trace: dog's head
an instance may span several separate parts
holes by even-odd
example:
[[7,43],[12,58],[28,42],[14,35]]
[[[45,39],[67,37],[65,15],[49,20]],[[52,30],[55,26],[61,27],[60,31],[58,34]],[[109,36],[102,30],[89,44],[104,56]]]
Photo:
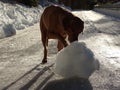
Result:
[[82,32],[83,32],[84,27],[84,23],[80,18],[76,17],[65,17],[63,20],[63,26],[65,30],[68,35],[68,40],[71,42],[78,40],[78,35]]

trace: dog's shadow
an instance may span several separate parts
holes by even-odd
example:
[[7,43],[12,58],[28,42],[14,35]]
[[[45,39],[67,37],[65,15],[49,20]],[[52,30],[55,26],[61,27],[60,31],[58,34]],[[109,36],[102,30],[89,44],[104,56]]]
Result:
[[42,90],[93,90],[93,88],[91,84],[88,79],[84,79],[76,77],[72,77],[74,78],[63,79],[57,80],[52,81],[47,84],[46,85]]

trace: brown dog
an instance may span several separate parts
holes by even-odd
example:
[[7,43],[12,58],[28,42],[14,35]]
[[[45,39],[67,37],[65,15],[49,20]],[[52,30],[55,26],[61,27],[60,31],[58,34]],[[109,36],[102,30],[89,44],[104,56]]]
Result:
[[80,19],[72,14],[68,11],[58,6],[52,6],[54,5],[47,7],[44,11],[41,17],[40,23],[41,37],[44,48],[44,57],[42,61],[42,63],[46,63],[47,61],[47,50],[46,46],[48,46],[48,39],[58,39],[58,50],[59,52],[62,48],[67,46],[68,44],[66,40],[66,37],[68,37],[68,41],[71,42],[78,40],[78,36],[82,31],[83,33],[84,26],[84,22]]

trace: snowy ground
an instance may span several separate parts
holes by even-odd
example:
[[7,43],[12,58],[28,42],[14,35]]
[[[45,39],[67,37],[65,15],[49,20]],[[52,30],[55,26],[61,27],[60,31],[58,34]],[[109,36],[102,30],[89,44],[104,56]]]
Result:
[[35,24],[35,23],[39,22],[40,18],[40,15],[43,10],[43,8],[39,5],[38,7],[34,7],[30,8],[23,5],[17,4],[4,3],[0,1],[0,38],[5,38],[3,37],[10,36],[16,34],[17,31],[20,30],[24,29]]
[[[85,25],[88,27],[84,29],[86,30],[83,36],[81,34],[80,39],[85,37],[87,39],[81,40],[88,43],[86,44],[92,48],[92,50],[96,51],[96,54],[103,57],[106,61],[109,61],[104,65],[107,65],[107,63],[111,63],[110,64],[115,66],[116,68],[120,68],[120,40],[119,42],[120,36],[120,25],[119,27],[120,20],[116,18],[105,16],[107,15],[103,15],[99,13],[92,11],[84,11],[82,12],[84,20],[87,24]],[[93,41],[95,42],[91,42],[91,40]],[[104,60],[103,62],[105,62]],[[93,18],[94,17],[96,18]]]
[[104,14],[108,15],[112,17],[120,18],[120,8],[109,8],[111,9],[107,8],[95,8],[94,10],[98,12],[100,12]]
[[[57,83],[62,82],[63,84],[72,85],[73,85],[73,87],[80,84],[77,83],[76,85],[71,81],[68,83],[59,80],[61,77],[53,73],[55,58],[57,51],[56,45],[56,41],[52,40],[50,40],[49,47],[48,60],[48,64],[42,65],[40,64],[43,56],[43,47],[41,41],[39,26],[39,23],[36,24],[30,27],[28,24],[28,28],[24,30],[23,29],[21,30],[14,36],[2,39],[0,39],[0,90],[41,90],[42,87],[46,85],[46,83],[52,80],[56,80]],[[85,42],[88,48],[90,48],[93,52],[98,60],[99,60],[101,64],[100,66],[100,70],[95,72],[90,78],[89,81],[90,81],[93,88],[93,90],[120,90],[120,24],[120,20],[116,18],[111,17],[92,11],[73,11],[74,15],[75,14],[79,17],[84,20],[85,24],[84,34],[83,35],[79,35],[79,42]],[[0,13],[1,17],[0,21],[4,21],[1,19],[5,16],[8,20],[7,24],[8,22],[12,20],[6,16],[8,14],[4,14]],[[1,4],[0,7],[1,9],[1,5],[6,7],[5,11],[6,10],[7,10],[6,4]],[[29,15],[31,15],[29,14],[35,10],[33,9],[34,10],[26,13]],[[21,18],[25,18],[24,16],[21,16]],[[1,24],[0,28],[2,28],[1,26],[5,24]],[[11,8],[15,7],[10,5]],[[25,25],[23,23],[19,25]],[[1,11],[3,12],[2,7]],[[27,10],[28,11],[30,10],[26,8]],[[22,8],[22,7],[18,5],[18,6]],[[14,21],[16,18],[13,19]],[[3,22],[6,22],[6,18],[5,21]],[[17,23],[17,20],[16,22],[13,23]],[[26,26],[28,23],[27,21]],[[54,86],[54,83],[50,83],[53,84]]]

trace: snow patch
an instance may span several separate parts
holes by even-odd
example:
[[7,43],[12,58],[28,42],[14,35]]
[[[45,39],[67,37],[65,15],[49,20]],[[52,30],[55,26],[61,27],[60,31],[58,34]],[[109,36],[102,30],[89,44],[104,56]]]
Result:
[[0,40],[2,38],[11,36],[16,34],[16,31],[14,26],[12,25],[14,24],[3,24],[5,25],[0,25]]
[[[118,44],[118,46],[114,43],[116,43],[116,40],[114,40],[115,37],[111,35],[102,34],[103,33],[99,34],[95,35],[97,36],[91,37],[85,40],[81,40],[81,42],[85,42],[88,48],[89,47],[92,51],[93,49],[93,51],[96,57],[97,55],[97,57],[102,59],[99,59],[100,63],[104,64],[106,67],[111,67],[108,65],[112,65],[112,69],[114,66],[114,69],[119,69],[120,67],[120,48]],[[94,41],[94,43],[92,42],[90,41]],[[81,36],[82,38],[82,35]]]
[[7,36],[11,36],[15,34],[16,34],[16,30],[21,30],[33,25],[37,23],[38,21],[39,23],[41,13],[43,10],[43,8],[39,5],[38,7],[34,7],[30,8],[23,5],[14,4],[14,5],[6,3],[4,3],[0,1],[0,18],[1,16],[0,21],[0,38],[3,38]]
[[119,8],[115,9],[111,10],[113,9],[107,8],[108,9],[104,8],[95,8],[94,10],[101,13],[105,14],[112,17],[119,18],[120,18],[120,9]]
[[112,4],[115,5],[120,5],[120,0],[119,2]]

